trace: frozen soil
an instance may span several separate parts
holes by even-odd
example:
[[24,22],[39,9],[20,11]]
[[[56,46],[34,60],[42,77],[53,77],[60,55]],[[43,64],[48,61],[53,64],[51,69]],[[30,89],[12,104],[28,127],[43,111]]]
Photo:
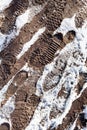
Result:
[[86,24],[87,16],[87,0],[24,0],[13,0],[9,2],[9,5],[3,4],[7,0],[2,0],[2,10],[0,10],[0,48],[1,46],[0,53],[0,130],[87,130],[87,83],[87,45],[86,41],[87,37],[87,22]]

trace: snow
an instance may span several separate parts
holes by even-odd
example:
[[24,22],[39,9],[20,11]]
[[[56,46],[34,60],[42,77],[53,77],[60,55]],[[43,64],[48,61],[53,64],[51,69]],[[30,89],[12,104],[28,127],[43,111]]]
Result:
[[[47,130],[47,129],[51,124],[52,128],[56,127],[60,124],[62,124],[64,118],[65,118],[71,107],[73,102],[74,101],[81,96],[82,93],[87,87],[86,83],[83,87],[83,88],[79,94],[76,93],[76,86],[79,80],[79,74],[82,70],[86,71],[87,69],[86,67],[85,69],[85,63],[87,55],[87,41],[86,43],[87,35],[86,37],[87,31],[87,21],[82,28],[78,28],[78,30],[75,25],[75,15],[71,18],[65,18],[61,24],[61,26],[53,33],[62,32],[64,36],[68,31],[73,30],[76,32],[76,36],[73,42],[72,42],[66,46],[63,50],[59,52],[59,56],[60,55],[64,54],[67,60],[67,65],[60,80],[58,85],[51,89],[46,92],[45,92],[43,88],[43,84],[46,79],[48,74],[52,71],[54,72],[54,69],[58,74],[58,69],[57,71],[58,66],[55,65],[55,61],[60,60],[56,58],[50,65],[49,63],[48,66],[49,69],[45,70],[46,66],[45,67],[42,75],[39,79],[37,83],[37,89],[36,93],[38,96],[42,95],[42,100],[40,104],[38,106],[30,123],[26,128],[25,130],[33,130],[33,129],[37,130],[41,129],[42,130]],[[57,107],[61,105],[61,103],[64,108],[60,115],[59,113],[56,117],[56,118],[50,120],[49,118],[50,110],[54,103],[55,103]],[[69,89],[70,90],[70,94],[67,99],[62,97],[59,97],[57,100],[57,95],[61,89],[63,87],[64,87],[67,93]],[[75,121],[73,125],[70,130],[74,129],[75,125]],[[42,126],[40,122],[42,122],[40,121],[44,120],[44,125]],[[48,78],[48,82],[53,79]],[[66,52],[66,49],[68,53],[64,53],[62,52]],[[75,55],[73,58],[73,53],[75,53]],[[52,67],[50,69],[49,65]],[[70,83],[73,82],[73,84]],[[67,54],[68,56],[65,55]]]
[[70,130],[74,130],[76,125],[77,119],[76,117],[76,119],[72,125],[69,129]]
[[[10,34],[4,34],[0,33],[0,51],[1,51],[6,47],[8,46],[9,42],[17,36],[18,36],[20,32],[22,27],[27,23],[30,23],[34,17],[36,15],[42,10],[44,6],[38,5],[40,6],[33,6],[27,9],[24,13],[20,15],[16,18],[15,27],[11,32]],[[4,3],[6,0],[3,0]],[[7,1],[11,2],[9,0]]]
[[[62,124],[64,118],[65,118],[71,107],[73,102],[74,101],[80,97],[82,93],[87,87],[87,83],[83,84],[83,88],[79,94],[76,93],[76,85],[78,84],[79,74],[81,72],[87,72],[87,67],[85,67],[85,63],[87,55],[87,35],[86,37],[87,31],[87,24],[86,20],[82,28],[76,28],[75,23],[75,18],[76,14],[71,18],[65,18],[62,22],[60,27],[56,30],[55,30],[53,34],[55,34],[59,32],[63,33],[64,36],[68,31],[73,30],[76,32],[76,36],[73,42],[72,42],[59,52],[59,56],[55,58],[52,62],[44,67],[44,70],[42,74],[37,83],[36,89],[36,95],[41,96],[42,96],[41,102],[39,104],[34,113],[34,115],[30,123],[26,128],[25,130],[47,130],[48,127],[51,126],[51,128],[57,127],[60,124]],[[32,7],[27,9],[24,13],[17,17],[15,24],[16,27],[11,34],[7,35],[1,34],[0,32],[0,52],[3,48],[3,46],[4,42],[9,43],[11,39],[15,38],[20,33],[21,29],[26,23],[30,23],[35,15],[39,13],[43,8],[42,6],[34,6]],[[0,110],[0,125],[4,122],[9,122],[11,126],[11,124],[10,115],[13,111],[15,108],[15,104],[14,106],[15,101],[15,97],[16,96],[12,95],[5,104]],[[41,28],[35,33],[31,39],[31,40],[24,44],[22,51],[18,54],[16,58],[19,59],[26,53],[31,46],[32,45],[37,41],[40,36],[47,29],[44,27],[42,28]],[[0,104],[5,98],[5,94],[7,90],[12,82],[15,76],[15,74],[4,87],[0,91]],[[62,112],[57,114],[55,118],[51,119],[49,118],[51,109],[52,109],[53,105],[54,105]],[[0,0],[0,12],[2,11],[10,5],[11,0]],[[49,86],[56,83],[58,84],[53,88],[52,88],[46,91],[44,91],[43,85],[47,78],[47,85]],[[70,92],[68,98],[64,97],[64,95],[57,97],[58,94],[61,90],[63,86],[65,90],[66,95],[69,91]],[[28,63],[26,63],[18,72],[22,70],[24,70],[28,72],[29,70],[33,71],[33,69],[28,67]],[[65,62],[67,62],[66,68],[63,71],[63,75],[61,69],[59,69],[59,67],[64,66]],[[74,130],[77,119],[76,119],[72,125],[69,130]],[[86,105],[83,111],[85,114],[85,119],[87,119],[87,107]],[[52,77],[48,77],[51,72],[55,75]],[[59,75],[61,75],[61,77],[59,80]],[[43,119],[43,126],[41,123]],[[62,63],[60,62],[61,60],[62,58]],[[82,129],[86,130],[87,128]],[[70,83],[72,82],[73,84]]]
[[11,127],[11,123],[10,114],[14,111],[15,107],[15,104],[14,106],[15,102],[15,97],[13,96],[11,97],[10,97],[6,103],[0,110],[0,124],[4,123],[5,122],[9,123]]
[[26,63],[21,69],[20,71],[23,70],[27,72],[28,72],[30,68],[28,67],[28,63]]
[[13,29],[13,32],[9,34],[4,34],[0,33],[0,41],[1,39],[0,44],[0,52],[5,48],[7,47],[11,40],[15,38],[15,31]]
[[23,56],[21,55],[24,55],[27,50],[28,52],[28,50],[31,46],[32,45],[37,41],[40,35],[44,32],[46,28],[44,27],[40,29],[39,28],[38,32],[35,33],[30,41],[24,44],[24,45],[21,52],[18,54],[16,58],[19,59]]
[[1,103],[5,98],[5,94],[8,88],[12,82],[14,78],[14,75],[8,82],[4,87],[3,85],[3,87],[0,91],[0,105]]
[[[13,95],[10,97],[9,98],[3,107],[0,108],[0,124],[4,123],[5,122],[9,123],[11,127],[11,123],[10,114],[14,111],[15,107],[15,95]],[[1,102],[5,100],[5,94],[7,90],[8,90],[10,85],[18,72],[21,72],[19,71],[24,70],[28,72],[29,70],[33,71],[33,69],[28,67],[28,63],[26,63],[15,75],[11,78],[5,86],[3,86],[3,87],[0,91],[0,105],[1,103]]]
[[13,1],[11,0],[0,0],[0,12],[4,11],[8,6],[9,8],[9,4]]
[[43,91],[43,83],[47,74],[48,74],[49,71],[50,73],[54,65],[54,62],[53,62],[49,64],[44,67],[44,70],[42,75],[39,79],[36,86],[37,87],[36,94],[36,95],[40,96],[41,93],[42,95]]
[[87,0],[81,0],[86,6],[87,6]]
[[87,127],[84,128],[80,130],[87,130]]
[[5,118],[10,118],[10,115],[13,111],[15,108],[15,104],[14,106],[15,100],[15,96],[11,96],[13,97],[10,97],[3,107],[1,108],[1,112],[7,117]]
[[[49,92],[45,93],[44,91],[44,95],[42,99],[43,102],[39,104],[39,105],[36,111],[35,112],[34,116],[29,126],[29,127],[26,128],[26,130],[34,130],[32,129],[38,130],[40,126],[42,129],[43,130],[46,130],[50,122],[49,121],[48,116],[49,118],[49,114],[51,107],[51,106],[55,99],[55,93],[53,92]],[[48,120],[45,121],[45,126],[42,128],[42,126],[39,124],[42,119],[45,118],[46,116]],[[55,87],[56,93],[58,92],[59,85],[56,89]],[[60,119],[59,117],[59,122],[62,121],[63,117],[61,117]],[[43,107],[45,109],[40,109]],[[42,80],[41,85],[43,82]],[[73,93],[72,95],[74,96]],[[66,110],[68,110],[67,108]],[[58,119],[57,120],[58,122]]]
[[3,35],[1,32],[0,34],[0,51],[1,51],[4,43],[6,39],[6,35]]
[[[5,122],[6,122],[10,124],[10,126],[12,126],[11,121],[11,120],[10,116],[13,111],[14,111],[15,107],[15,94],[10,97],[9,98],[3,107],[0,108],[0,124],[1,124]],[[9,90],[9,87],[15,77],[17,73],[23,70],[29,72],[27,73],[31,72],[29,73],[33,72],[31,73],[36,72],[30,67],[28,67],[28,63],[26,63],[13,77],[10,81],[9,79],[9,81],[3,88],[0,92],[0,104],[5,98],[5,94],[7,90],[8,88]]]
[[5,99],[5,95],[6,91],[10,88],[9,87],[13,81],[15,76],[16,76],[16,74],[22,70],[24,70],[28,71],[29,70],[27,62],[14,76],[9,80],[7,84],[3,86],[3,87],[0,91],[0,105],[1,107],[1,102]]
[[30,23],[36,14],[37,15],[43,8],[43,6],[39,6],[41,5],[37,6],[31,6],[33,7],[26,9],[28,10],[24,11],[26,12],[21,15],[17,17],[15,25],[17,29],[16,35],[19,35],[19,33],[21,29],[26,23]]
[[65,18],[62,22],[59,28],[55,30],[53,34],[57,34],[55,33],[60,32],[64,35],[69,31],[72,30],[76,31],[77,30],[75,26],[75,20],[74,22],[75,16],[75,15],[71,18]]
[[4,123],[5,121],[5,123],[9,123],[11,121],[9,121],[5,118],[1,119],[3,118],[0,118],[0,125]]
[[87,106],[85,106],[85,110],[84,108],[83,112],[85,115],[85,119],[87,119]]

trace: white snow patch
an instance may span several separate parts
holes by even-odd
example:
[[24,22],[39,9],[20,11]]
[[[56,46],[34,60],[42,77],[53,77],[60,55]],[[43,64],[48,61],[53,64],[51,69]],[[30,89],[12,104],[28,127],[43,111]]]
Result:
[[28,63],[26,63],[22,68],[20,71],[23,70],[27,72],[28,72],[30,68],[28,67]]
[[16,35],[19,35],[19,33],[21,29],[26,23],[30,23],[36,14],[37,15],[43,8],[44,7],[40,5],[38,6],[31,6],[33,7],[26,9],[28,10],[24,11],[26,12],[21,15],[17,17],[15,25],[17,29]]
[[[10,97],[9,98],[5,104],[1,109],[0,107],[0,124],[4,123],[5,122],[9,123],[11,127],[11,123],[10,114],[14,111],[15,107],[15,96],[13,95]],[[28,67],[28,63],[26,63],[15,75],[11,78],[5,86],[4,85],[1,91],[0,89],[0,105],[3,100],[4,102],[5,96],[5,94],[7,90],[8,90],[10,85],[14,79],[14,78],[18,72],[21,72],[19,71],[24,70],[28,72],[28,71],[32,69],[33,72],[33,69]]]
[[84,128],[80,130],[87,130],[87,127]]
[[5,86],[3,86],[3,87],[0,91],[0,105],[1,103],[5,98],[5,94],[8,88],[12,82],[14,78],[14,77],[13,75],[12,80],[11,78]]
[[7,84],[3,86],[3,87],[0,91],[0,105],[1,103],[5,98],[5,94],[6,92],[9,88],[9,87],[13,81],[17,73],[21,71],[22,70],[29,71],[31,69],[28,67],[28,63],[26,63],[14,76],[9,80]]
[[11,0],[0,0],[0,12],[4,11],[8,6],[9,8],[9,4],[13,1]]
[[53,35],[54,35],[58,32],[61,32],[64,36],[68,31],[72,30],[76,31],[77,30],[75,26],[75,20],[74,22],[75,18],[75,14],[72,18],[65,18],[61,23],[60,27],[54,31]]
[[[73,30],[76,32],[76,36],[74,40],[70,45],[72,45],[73,50],[69,54],[68,61],[66,69],[65,69],[62,77],[60,80],[59,84],[52,89],[47,91],[48,92],[44,92],[43,87],[43,83],[47,74],[50,73],[50,69],[48,69],[48,72],[44,69],[42,76],[39,79],[37,83],[37,89],[36,94],[39,95],[41,94],[40,90],[42,90],[42,100],[38,106],[30,123],[26,128],[25,130],[33,130],[33,129],[37,130],[41,129],[42,130],[47,130],[47,129],[51,124],[51,128],[57,127],[60,124],[62,124],[62,122],[65,117],[69,111],[72,105],[73,101],[80,97],[82,93],[87,87],[86,83],[85,86],[84,84],[82,91],[81,90],[80,94],[77,94],[75,88],[78,82],[79,77],[79,73],[83,70],[85,71],[85,63],[87,55],[87,41],[86,43],[87,35],[87,25],[86,27],[87,21],[82,28],[78,28],[78,30],[75,25],[75,14],[72,18],[68,18],[64,19],[60,26],[54,33],[54,34],[57,32],[62,32],[64,36],[68,31]],[[53,103],[55,103],[57,107],[58,103],[57,100],[60,100],[61,103],[65,103],[64,109],[62,113],[57,115],[56,118],[50,120],[49,117],[50,112],[51,108],[53,105]],[[57,94],[61,89],[63,85],[66,89],[66,91],[70,90],[70,94],[66,100],[66,102],[65,102],[64,98],[63,100],[57,99]],[[68,44],[63,50],[64,50],[66,47],[68,51],[70,51],[69,46]],[[51,69],[52,67],[53,70],[54,66],[54,62],[49,65],[52,65]],[[74,121],[73,127],[72,125],[71,130],[74,129],[75,123]],[[44,120],[44,124],[42,127],[41,122],[43,120]],[[73,53],[75,53],[74,56],[73,58]],[[70,83],[73,81],[73,84]],[[55,71],[57,68],[56,66],[56,68]]]
[[0,52],[2,50],[3,44],[5,41],[7,36],[2,34],[1,32],[0,34]]
[[15,108],[15,104],[14,106],[15,100],[15,96],[11,96],[13,97],[10,97],[3,107],[2,107],[0,111],[6,116],[4,117],[10,118],[10,114],[12,113]]
[[[73,101],[80,97],[83,91],[87,88],[87,84],[84,85],[82,90],[78,96],[75,90],[75,87],[78,82],[79,72],[83,70],[85,71],[85,62],[87,55],[87,22],[85,21],[84,27],[76,29],[78,28],[76,28],[74,19],[76,14],[71,18],[67,18],[62,21],[61,25],[54,33],[60,32],[63,33],[64,36],[68,31],[73,30],[76,32],[76,36],[73,42],[66,46],[60,53],[65,50],[67,49],[69,52],[67,60],[67,65],[66,69],[65,69],[61,79],[60,80],[59,84],[56,85],[53,89],[49,90],[46,92],[44,92],[43,87],[43,83],[47,74],[51,72],[52,68],[53,70],[55,66],[55,62],[54,61],[46,66],[45,67],[42,75],[38,81],[37,84],[37,89],[36,94],[39,95],[40,95],[42,91],[42,100],[35,111],[34,115],[30,123],[26,128],[26,130],[47,130],[47,128],[51,125],[52,127],[57,126],[62,123],[63,120],[69,111],[72,105]],[[17,17],[15,25],[16,25],[17,29],[16,32],[14,29],[13,32],[11,34],[7,36],[7,35],[0,34],[0,46],[3,46],[4,41],[7,40],[7,43],[13,38],[17,35],[18,35],[21,29],[26,23],[31,21],[35,15],[41,11],[43,7],[37,6],[34,7],[29,9],[25,11],[25,13]],[[10,115],[11,113],[14,109],[14,98],[12,95],[0,111],[0,123],[2,123],[3,121],[7,121],[10,119]],[[43,28],[39,29],[32,38],[29,42],[25,43],[22,50],[18,56],[17,55],[17,59],[20,59],[23,54],[29,49],[31,45],[35,43],[38,39],[39,37],[46,29],[44,26]],[[51,107],[52,109],[53,104],[56,104],[56,106],[65,104],[64,109],[60,115],[58,114],[55,119],[50,120],[49,118]],[[58,98],[57,100],[57,95],[58,93],[61,89],[63,85],[63,83],[66,90],[67,92],[68,88],[70,90],[70,94],[68,98]],[[14,77],[3,87],[3,88],[0,92],[0,102],[2,102],[3,101],[5,97],[4,95],[12,81]],[[0,3],[0,11],[4,10],[7,7],[11,1],[11,0],[1,0]],[[29,69],[27,63],[26,64],[21,70],[23,69],[24,70],[29,71]],[[87,119],[87,108],[86,106],[84,110],[83,110],[85,114],[85,118]],[[75,126],[76,121],[75,121],[70,130],[73,130]],[[40,121],[44,120],[44,125],[42,126],[40,122],[42,122]],[[75,58],[73,57],[72,52],[75,52]],[[75,84],[71,85],[70,81],[74,81],[74,83]],[[69,48],[71,46],[72,49],[71,54]],[[84,128],[84,130],[86,130],[87,128]],[[81,53],[82,55],[78,54]],[[56,67],[55,71],[57,69]],[[69,74],[69,76],[66,75]],[[66,104],[65,102],[66,99]]]
[[44,27],[40,29],[39,28],[38,32],[35,33],[30,41],[24,44],[24,45],[21,52],[18,54],[16,58],[19,59],[23,56],[21,55],[24,55],[27,50],[28,52],[28,50],[31,46],[32,45],[37,41],[40,35],[44,32],[46,28]]
[[10,97],[6,103],[0,110],[0,124],[5,123],[3,122],[7,123],[6,122],[10,124],[11,127],[11,123],[10,114],[14,111],[15,107],[15,96],[11,96],[13,97]]
[[72,125],[69,129],[70,130],[74,130],[76,125],[77,119],[76,117],[76,119]]
[[15,35],[15,30],[13,30],[13,32],[9,34],[2,34],[0,31],[0,52],[5,48],[6,48],[11,40],[14,39],[16,34]]
[[[30,23],[34,17],[36,15],[42,10],[44,6],[38,5],[40,6],[33,6],[30,8],[29,8],[22,14],[17,17],[16,20],[15,24],[16,28],[14,27],[10,34],[4,34],[0,33],[0,51],[1,51],[6,47],[7,47],[9,43],[11,40],[12,39],[13,39],[17,36],[18,36],[21,29],[26,23]],[[7,1],[6,0],[3,0],[3,1]],[[8,1],[9,1],[11,0],[7,0]]]
[[85,110],[84,108],[83,112],[85,115],[84,114],[86,120],[87,118],[87,106],[85,106]]
[[53,70],[54,62],[53,62],[49,64],[44,67],[44,70],[42,75],[39,79],[36,86],[37,90],[36,91],[36,95],[41,96],[39,95],[43,94],[44,90],[43,92],[43,84],[46,76],[50,71],[51,73],[52,68]]

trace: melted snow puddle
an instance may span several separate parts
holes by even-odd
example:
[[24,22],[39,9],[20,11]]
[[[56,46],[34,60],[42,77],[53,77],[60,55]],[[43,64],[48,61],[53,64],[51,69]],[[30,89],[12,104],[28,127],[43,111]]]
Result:
[[[76,57],[74,58],[71,52],[71,55],[69,54],[70,59],[69,57],[68,61],[67,66],[60,81],[58,85],[54,88],[46,92],[44,92],[43,87],[43,83],[46,75],[52,70],[53,66],[50,65],[54,65],[54,62],[46,66],[45,67],[43,74],[40,78],[38,82],[37,83],[37,92],[35,92],[39,95],[41,91],[40,91],[42,88],[43,94],[42,100],[41,102],[38,106],[30,123],[26,128],[25,130],[48,130],[46,129],[50,126],[52,126],[51,128],[57,127],[60,124],[62,124],[62,122],[65,117],[69,111],[72,105],[72,102],[81,95],[85,88],[87,88],[87,84],[84,86],[80,94],[78,96],[75,89],[76,84],[77,86],[79,76],[79,72],[83,71],[82,70],[87,71],[87,67],[86,70],[85,69],[85,62],[87,55],[87,44],[86,40],[87,38],[86,33],[87,35],[87,29],[86,25],[87,23],[85,23],[83,27],[78,29],[75,26],[75,21],[74,23],[75,15],[71,18],[64,19],[62,23],[61,24],[60,28],[57,29],[54,33],[58,32],[62,32],[65,35],[68,31],[73,30],[76,32],[76,36],[75,40],[71,43],[70,44],[72,45],[72,49],[74,45],[73,53],[74,52],[77,50],[77,52],[82,52],[80,53],[84,55],[83,56],[78,53],[76,53]],[[58,114],[56,118],[50,120],[49,117],[50,111],[53,104],[54,103],[56,103],[56,107],[57,106],[61,104],[58,104],[57,95],[60,90],[61,90],[63,82],[64,84],[65,82],[65,88],[70,89],[71,89],[70,95],[67,100],[65,106],[64,110],[61,115]],[[70,79],[67,78],[67,73],[69,73],[70,77]],[[44,120],[44,125],[41,125],[41,121]],[[65,100],[64,99],[62,99],[61,100],[62,105]],[[67,48],[69,52],[69,50],[68,45],[64,48]],[[73,85],[69,83],[73,81],[74,82]],[[72,128],[73,129],[74,125]]]
[[2,51],[7,45],[8,47],[8,45],[11,40],[12,39],[13,39],[17,36],[19,35],[21,29],[26,23],[30,23],[34,17],[36,15],[45,7],[40,5],[39,5],[37,6],[33,6],[27,9],[23,14],[19,15],[16,19],[15,26],[16,26],[9,35],[0,33],[0,51]]

